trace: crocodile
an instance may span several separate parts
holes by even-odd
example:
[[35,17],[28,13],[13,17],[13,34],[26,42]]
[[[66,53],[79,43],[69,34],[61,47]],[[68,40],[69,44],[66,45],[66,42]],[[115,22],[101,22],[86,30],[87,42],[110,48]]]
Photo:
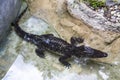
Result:
[[25,13],[26,9],[16,18],[16,19],[12,24],[14,27],[14,29],[17,35],[18,35],[24,40],[33,44],[37,46],[37,49],[35,51],[37,55],[38,56],[42,58],[45,58],[45,56],[44,52],[47,51],[53,51],[58,53],[60,57],[59,56],[59,60],[64,66],[69,67],[72,65],[66,60],[72,57],[73,56],[80,58],[82,57],[93,58],[98,58],[107,57],[108,55],[107,53],[93,48],[83,45],[79,46],[75,45],[78,43],[83,43],[84,41],[84,39],[79,37],[71,37],[70,42],[69,44],[67,41],[66,41],[58,37],[56,37],[52,34],[34,35],[36,34],[34,34],[28,33],[21,29],[18,23],[19,23],[19,21],[23,14]]

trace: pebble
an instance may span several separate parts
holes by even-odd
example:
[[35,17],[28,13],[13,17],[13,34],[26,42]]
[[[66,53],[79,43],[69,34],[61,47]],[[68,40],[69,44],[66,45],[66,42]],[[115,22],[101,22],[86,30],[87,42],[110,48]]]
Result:
[[[108,21],[115,23],[120,23],[120,5],[118,4],[115,5],[110,7],[107,7],[107,10],[102,9],[100,10],[97,10],[99,14],[101,11],[102,11],[103,15]],[[104,10],[103,12],[102,10]]]
[[96,10],[99,14],[103,15],[107,20],[113,23],[120,23],[120,5],[116,5],[118,4],[115,5],[110,7],[109,6],[107,10],[103,10],[105,9],[103,8]]
[[111,14],[115,14],[117,12],[115,11],[111,11]]
[[[97,14],[100,14],[104,16],[107,20],[113,23],[120,23],[120,4],[119,4],[112,2],[107,2],[106,5],[106,7],[103,7],[96,10],[95,11],[99,13]],[[94,10],[94,9],[89,6],[90,8]]]

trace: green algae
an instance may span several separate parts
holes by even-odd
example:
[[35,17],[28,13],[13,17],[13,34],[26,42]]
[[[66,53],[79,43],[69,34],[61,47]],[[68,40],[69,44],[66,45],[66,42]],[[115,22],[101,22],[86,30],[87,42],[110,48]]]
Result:
[[94,8],[95,10],[100,8],[105,7],[105,2],[97,0],[82,0],[86,2],[90,5],[90,6]]

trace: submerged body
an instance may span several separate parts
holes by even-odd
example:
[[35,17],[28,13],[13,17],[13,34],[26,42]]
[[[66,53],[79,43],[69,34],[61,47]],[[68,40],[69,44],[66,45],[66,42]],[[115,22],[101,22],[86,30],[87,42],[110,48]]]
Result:
[[[81,38],[72,37],[71,39],[71,43],[69,43],[66,41],[60,38],[56,37],[55,36],[51,34],[37,35],[31,34],[26,32],[22,30],[18,24],[19,20],[19,19],[21,16],[21,15],[15,20],[17,21],[13,22],[13,25],[17,34],[22,38],[25,40],[34,44],[37,46],[36,53],[38,56],[43,58],[45,57],[44,52],[44,51],[49,50],[60,53],[60,56],[59,61],[64,65],[68,67],[71,65],[66,61],[66,60],[72,56],[81,57],[96,58],[98,58],[107,57],[107,53],[103,52],[99,50],[94,49],[89,47],[83,46],[85,45],[81,46],[76,46],[76,43],[82,43],[84,40]],[[25,11],[22,13],[23,14]]]

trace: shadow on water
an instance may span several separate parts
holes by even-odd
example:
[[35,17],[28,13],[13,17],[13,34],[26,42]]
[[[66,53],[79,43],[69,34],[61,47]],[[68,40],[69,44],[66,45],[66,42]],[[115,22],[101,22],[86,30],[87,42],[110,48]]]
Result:
[[[11,32],[9,31],[13,30],[11,28],[5,32],[7,33],[0,42],[0,57],[2,55],[1,52],[2,51],[4,50],[9,41],[8,38],[9,34],[11,34]],[[6,38],[6,36],[7,36],[7,37]]]

